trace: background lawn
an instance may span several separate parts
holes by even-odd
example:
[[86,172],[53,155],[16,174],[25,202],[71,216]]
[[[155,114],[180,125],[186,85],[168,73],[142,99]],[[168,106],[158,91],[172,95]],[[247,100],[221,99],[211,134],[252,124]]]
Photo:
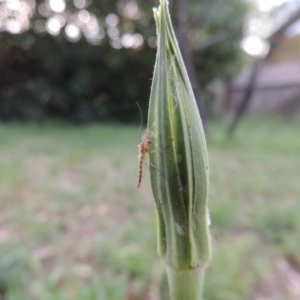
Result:
[[[154,202],[152,198],[147,170],[139,191],[136,187],[138,167],[137,156],[138,128],[121,125],[95,125],[84,127],[76,127],[65,124],[39,124],[0,125],[0,292],[8,296],[8,300],[84,300],[141,300],[168,299],[164,269],[156,254],[156,231]],[[224,124],[215,122],[211,126],[208,140],[211,171],[210,204],[214,256],[206,275],[205,286],[205,300],[273,299],[300,299],[300,141],[300,120],[287,123],[277,120],[251,119],[242,124],[235,138],[229,142],[224,136]]]

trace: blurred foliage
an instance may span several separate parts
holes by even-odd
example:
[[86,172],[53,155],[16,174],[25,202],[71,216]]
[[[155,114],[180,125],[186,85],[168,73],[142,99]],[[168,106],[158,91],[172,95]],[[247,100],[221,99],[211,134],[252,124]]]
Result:
[[[124,122],[141,120],[135,102],[139,103],[145,117],[155,57],[155,28],[151,9],[158,1],[127,1],[123,0],[107,1],[100,0],[96,1],[78,0],[64,2],[63,0],[56,1],[57,5],[63,3],[66,7],[60,11],[52,5],[55,1],[29,0],[21,0],[17,3],[29,3],[33,14],[27,14],[29,25],[18,31],[16,24],[25,18],[19,6],[19,12],[9,8],[8,1],[2,1],[0,5],[2,26],[0,34],[0,70],[3,75],[0,84],[0,119],[5,120],[41,120],[47,117],[61,117],[79,123],[83,123],[95,120],[103,121],[116,120]],[[244,0],[223,1],[219,0],[198,2],[194,0],[190,2],[188,16],[189,36],[198,74],[199,83],[204,90],[214,78],[229,78],[234,75],[241,65],[241,51],[239,45],[242,35],[244,22],[248,7]],[[170,3],[173,13],[173,20],[176,25],[176,1]],[[61,22],[57,30],[54,25]],[[13,24],[5,28],[3,24]],[[107,21],[110,15],[111,21]]]

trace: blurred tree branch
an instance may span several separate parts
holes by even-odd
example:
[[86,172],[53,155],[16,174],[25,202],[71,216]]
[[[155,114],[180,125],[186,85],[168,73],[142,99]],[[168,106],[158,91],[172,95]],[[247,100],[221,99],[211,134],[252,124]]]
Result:
[[190,44],[188,39],[188,35],[189,31],[187,24],[187,18],[188,0],[177,0],[177,36],[182,55],[189,75],[192,87],[197,104],[201,117],[203,124],[203,126],[206,130],[207,124],[207,114],[205,106],[203,97],[200,90],[193,61],[193,58]]
[[255,90],[256,86],[257,79],[262,68],[269,58],[274,52],[281,41],[284,34],[288,28],[300,19],[300,7],[274,32],[267,38],[269,45],[269,49],[265,56],[261,58],[254,62],[252,68],[247,86],[246,86],[244,94],[235,111],[231,122],[228,129],[228,135],[232,135],[238,124],[242,118],[246,113],[253,94]]
[[202,42],[200,48],[199,46],[198,50],[204,49],[208,47],[213,46],[216,44],[220,43],[220,42],[225,40],[233,35],[237,33],[238,32],[232,31],[228,31],[226,32],[221,32],[214,35],[210,36]]
[[[207,127],[209,105],[205,101],[205,86],[210,82],[208,73],[218,74],[221,66],[232,54],[232,60],[238,61],[237,54],[234,49],[234,43],[241,38],[244,19],[247,6],[239,0],[233,0],[230,4],[217,0],[210,1],[206,0],[197,1],[189,0],[177,0],[175,8],[177,25],[176,32],[184,61],[185,62],[197,103],[205,128]],[[234,72],[234,68],[238,68],[237,64],[231,62],[227,67],[228,72],[227,76]],[[210,51],[210,47],[217,48],[218,45],[221,56],[217,55]],[[205,57],[210,53],[210,60],[203,61],[203,57]],[[226,52],[229,47],[233,47],[232,51]],[[208,66],[203,73],[203,65]],[[199,87],[199,82],[203,85]],[[222,15],[219,14],[222,10]],[[206,78],[204,79],[204,73]]]

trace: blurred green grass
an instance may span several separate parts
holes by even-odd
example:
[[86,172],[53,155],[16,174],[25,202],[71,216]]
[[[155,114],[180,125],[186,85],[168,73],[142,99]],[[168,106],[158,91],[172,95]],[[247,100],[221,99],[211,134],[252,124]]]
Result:
[[[9,300],[50,299],[74,300],[167,299],[166,280],[163,267],[156,255],[156,232],[154,203],[152,199],[147,170],[140,189],[136,190],[138,128],[120,125],[94,125],[83,127],[74,127],[66,124],[43,123],[0,125],[0,295],[6,293]],[[300,153],[299,120],[288,122],[272,119],[253,119],[244,121],[233,140],[226,140],[224,123],[215,121],[211,125],[208,141],[211,170],[210,205],[213,241],[213,259],[208,269],[205,282],[205,300],[259,299],[300,299],[300,286],[296,284],[300,277],[300,221],[299,217],[300,205]]]

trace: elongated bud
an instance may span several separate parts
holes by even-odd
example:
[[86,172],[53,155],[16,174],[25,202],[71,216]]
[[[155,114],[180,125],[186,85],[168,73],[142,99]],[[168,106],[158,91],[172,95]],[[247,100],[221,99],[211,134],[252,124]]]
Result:
[[184,63],[173,30],[166,0],[161,0],[159,9],[153,11],[156,20],[158,36],[158,46],[150,99],[148,121],[148,129],[154,133],[151,148],[155,150],[150,153],[150,172],[152,189],[156,204],[158,220],[158,251],[160,256],[171,269],[177,271],[192,271],[198,268],[204,268],[211,259],[211,248],[208,224],[208,211],[207,207],[208,191],[208,162],[206,142],[200,117]]

